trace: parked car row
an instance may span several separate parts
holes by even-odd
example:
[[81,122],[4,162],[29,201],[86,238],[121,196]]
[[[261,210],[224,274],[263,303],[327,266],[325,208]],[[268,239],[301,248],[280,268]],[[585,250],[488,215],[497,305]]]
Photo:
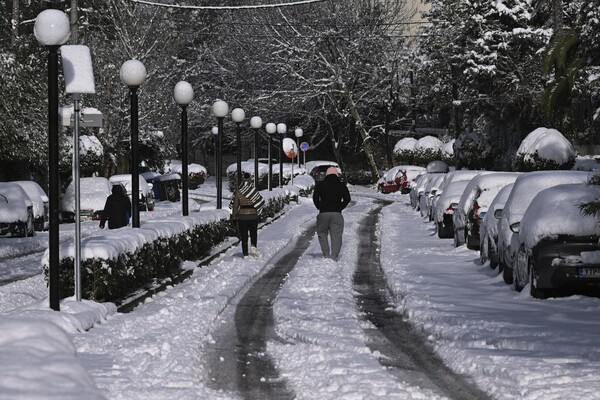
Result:
[[458,170],[444,173],[436,172],[427,172],[418,176],[410,193],[411,204],[427,222],[433,222],[439,238],[452,238],[455,247],[466,245],[469,249],[477,250],[482,264],[489,262],[490,267],[502,273],[503,280],[519,291],[527,286],[533,297],[544,298],[566,292],[578,291],[596,295],[600,293],[600,225],[596,216],[584,214],[581,210],[582,205],[600,198],[600,185],[591,183],[593,172],[575,171],[539,171],[526,173]]

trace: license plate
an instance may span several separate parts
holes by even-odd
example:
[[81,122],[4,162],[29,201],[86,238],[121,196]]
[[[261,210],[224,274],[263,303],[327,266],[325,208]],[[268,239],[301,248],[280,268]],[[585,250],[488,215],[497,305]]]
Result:
[[600,278],[600,268],[578,268],[578,274],[580,277],[589,278]]

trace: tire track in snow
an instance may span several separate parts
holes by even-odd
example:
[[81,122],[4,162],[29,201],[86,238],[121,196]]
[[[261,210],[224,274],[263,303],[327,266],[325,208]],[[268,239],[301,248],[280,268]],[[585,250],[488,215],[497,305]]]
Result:
[[360,232],[361,241],[359,251],[357,267],[354,277],[357,307],[365,319],[373,324],[373,328],[365,331],[369,339],[367,344],[373,352],[380,353],[379,362],[393,375],[401,381],[406,381],[427,389],[438,390],[442,394],[454,399],[484,400],[492,398],[480,389],[466,377],[458,374],[449,369],[420,335],[412,330],[411,326],[396,312],[390,300],[391,294],[381,267],[379,255],[379,242],[377,236],[377,228],[380,212],[384,204],[372,211],[361,221]]

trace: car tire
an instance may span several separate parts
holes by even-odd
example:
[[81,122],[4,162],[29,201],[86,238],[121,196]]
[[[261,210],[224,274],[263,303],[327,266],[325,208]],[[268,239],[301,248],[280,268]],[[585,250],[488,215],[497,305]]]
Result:
[[491,243],[492,243],[490,239],[488,239],[488,255],[490,262],[490,268],[492,269],[496,269],[499,265],[498,259],[498,255],[494,250]]
[[29,214],[28,219],[26,223],[26,229],[25,236],[28,237],[33,237],[35,234],[35,230],[34,219],[32,214]]
[[437,229],[438,237],[441,239],[447,238],[451,238],[452,232],[449,228],[445,228],[443,224],[444,223],[438,222],[437,225]]
[[542,289],[536,287],[534,283],[534,275],[531,265],[529,268],[530,295],[534,298],[539,299],[547,299],[548,297],[548,293],[546,290]]
[[509,285],[513,284],[513,273],[512,269],[508,268],[505,266],[503,266],[502,270],[503,278],[504,282]]

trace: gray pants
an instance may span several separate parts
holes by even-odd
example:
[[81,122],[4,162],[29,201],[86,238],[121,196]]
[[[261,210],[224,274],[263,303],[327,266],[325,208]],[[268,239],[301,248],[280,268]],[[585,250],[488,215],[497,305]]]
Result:
[[[316,227],[319,243],[324,257],[328,258],[330,257],[337,260],[342,246],[342,238],[344,227],[344,219],[341,213],[337,212],[325,212],[317,214],[317,223]],[[331,236],[331,250],[329,243],[328,236]]]

